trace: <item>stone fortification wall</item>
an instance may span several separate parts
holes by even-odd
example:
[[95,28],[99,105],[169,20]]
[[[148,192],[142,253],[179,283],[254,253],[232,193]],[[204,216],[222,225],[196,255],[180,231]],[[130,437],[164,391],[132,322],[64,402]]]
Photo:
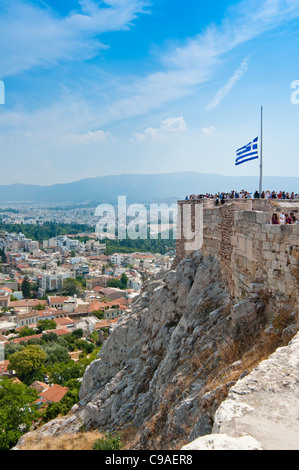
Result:
[[[223,205],[215,206],[215,202],[211,200],[178,201],[178,219],[176,264],[192,251],[200,249],[202,254],[206,256],[212,255],[220,260],[222,271],[228,283],[231,295],[240,299],[253,288],[252,283],[262,284],[275,297],[278,293],[283,299],[287,298],[298,307],[299,251],[299,225],[271,225],[271,219],[273,212],[299,212],[299,201],[289,201],[280,203],[270,200],[230,200]],[[192,244],[185,236],[185,225],[189,223],[192,231],[199,232],[199,219],[202,210],[201,218],[203,229],[203,235],[202,239],[197,235]],[[191,213],[191,223],[188,217],[188,209]]]

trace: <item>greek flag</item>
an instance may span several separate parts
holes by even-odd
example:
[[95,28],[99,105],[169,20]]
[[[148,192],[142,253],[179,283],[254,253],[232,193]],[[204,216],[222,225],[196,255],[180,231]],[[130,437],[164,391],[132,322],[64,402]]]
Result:
[[249,161],[259,158],[258,153],[258,137],[251,142],[245,146],[241,148],[236,151],[236,159],[235,164],[236,166]]

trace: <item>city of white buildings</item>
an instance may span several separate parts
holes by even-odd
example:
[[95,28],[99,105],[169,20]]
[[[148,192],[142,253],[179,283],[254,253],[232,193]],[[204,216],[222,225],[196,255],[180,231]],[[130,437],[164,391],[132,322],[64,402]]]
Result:
[[[83,242],[72,236],[57,236],[40,243],[25,237],[23,233],[9,233],[2,229],[0,233],[0,341],[18,340],[18,329],[27,326],[35,328],[40,319],[53,319],[57,324],[57,333],[76,328],[86,328],[89,332],[99,328],[105,324],[106,328],[122,316],[130,313],[131,304],[140,293],[143,281],[163,270],[169,269],[173,258],[169,255],[145,253],[114,253],[109,256],[105,254],[106,245],[92,236]],[[25,278],[30,282],[31,290],[29,298],[24,298],[22,287]],[[65,282],[70,279],[77,292],[66,292]],[[126,286],[120,289],[119,282],[125,273]],[[94,313],[103,313],[100,317]]]

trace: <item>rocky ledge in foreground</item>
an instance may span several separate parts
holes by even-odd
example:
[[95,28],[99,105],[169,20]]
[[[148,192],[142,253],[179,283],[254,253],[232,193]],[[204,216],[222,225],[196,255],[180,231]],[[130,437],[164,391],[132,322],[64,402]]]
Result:
[[299,450],[299,335],[298,333],[288,346],[280,348],[267,359],[263,361],[247,376],[239,381],[230,389],[227,399],[223,401],[214,416],[213,434],[198,439],[184,447],[183,450],[212,450],[244,449],[261,450]]

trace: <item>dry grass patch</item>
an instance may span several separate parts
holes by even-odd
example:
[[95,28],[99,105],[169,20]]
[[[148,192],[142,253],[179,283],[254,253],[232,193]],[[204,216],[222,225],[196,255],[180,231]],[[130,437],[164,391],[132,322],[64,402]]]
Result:
[[85,432],[73,434],[65,434],[60,436],[54,437],[45,437],[43,438],[37,435],[29,435],[26,439],[24,445],[20,447],[20,450],[60,450],[73,451],[92,450],[93,445],[95,441],[104,435],[98,431],[92,431],[90,432]]
[[[231,341],[227,341],[225,345],[219,350],[221,359],[219,366],[209,378],[206,385],[206,392],[230,382],[237,381],[242,373],[250,373],[261,361],[268,359],[270,355],[276,351],[278,347],[286,346],[289,342],[290,338],[283,338],[281,334],[282,328],[272,333],[268,333],[261,331],[260,335],[256,338],[248,338],[246,343],[245,339],[235,343]],[[287,327],[289,315],[287,311],[285,317],[277,316],[277,323],[279,320],[279,326]]]

